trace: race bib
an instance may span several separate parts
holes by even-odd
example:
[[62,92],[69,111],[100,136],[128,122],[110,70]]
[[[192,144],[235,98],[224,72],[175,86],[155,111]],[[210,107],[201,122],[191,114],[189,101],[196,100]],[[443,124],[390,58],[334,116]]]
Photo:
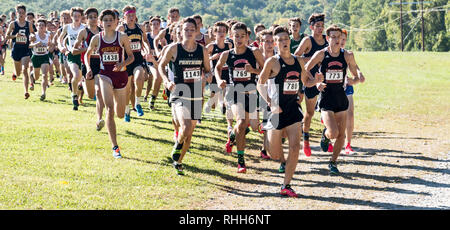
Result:
[[39,47],[34,47],[34,52],[38,54],[43,54],[47,53],[48,50],[47,47],[43,47],[41,46]]
[[195,67],[197,68],[184,68],[183,71],[183,76],[184,82],[195,82],[200,80],[201,78],[201,71],[199,67]]
[[295,80],[286,79],[283,85],[283,94],[297,94],[299,89],[299,82],[296,78]]
[[342,70],[327,70],[325,77],[326,82],[329,83],[342,83],[344,79],[344,75]]
[[99,56],[99,54],[98,50],[94,50],[91,55],[92,56]]
[[102,61],[106,63],[118,63],[119,61],[119,54],[115,52],[106,52],[104,53],[103,53],[102,57]]
[[141,51],[141,43],[139,42],[131,42],[130,46],[132,51]]
[[27,39],[28,40],[26,36],[19,36],[17,37],[16,38],[16,43],[19,43],[23,44],[27,43]]
[[246,71],[245,72],[245,68],[235,68],[233,71],[233,80],[236,81],[249,81],[251,78],[251,74]]

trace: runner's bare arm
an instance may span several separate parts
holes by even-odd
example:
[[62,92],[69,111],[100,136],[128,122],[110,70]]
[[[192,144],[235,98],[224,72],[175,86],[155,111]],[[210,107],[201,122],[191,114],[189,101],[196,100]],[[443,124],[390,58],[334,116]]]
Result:
[[274,68],[277,64],[277,59],[273,57],[270,57],[265,63],[259,77],[257,84],[257,89],[260,94],[264,100],[268,103],[272,102],[268,96],[267,89],[267,85],[265,85],[268,79],[277,75],[279,71],[279,68],[277,72],[274,72]]
[[310,41],[309,37],[304,37],[306,38],[303,38],[300,44],[294,53],[294,55],[299,56],[301,56],[308,52],[311,48],[311,39]]
[[14,32],[15,26],[14,28],[14,23],[10,23],[7,30],[6,37],[5,39],[7,40],[12,39],[17,37],[17,33],[16,35],[12,35],[13,30]]
[[223,67],[226,63],[227,58],[228,60],[229,51],[226,51],[221,54],[219,59],[217,63],[214,71],[216,79],[216,81],[219,87],[223,89],[226,85],[226,81],[224,80],[222,80],[222,71]]
[[[323,80],[323,75],[321,74],[316,74],[316,76],[322,76],[320,77],[313,77],[311,73],[310,72],[313,67],[319,63],[324,59],[324,52],[325,51],[321,50],[315,53],[312,57],[305,65],[305,74],[302,74],[302,83],[307,87],[312,87],[316,85],[316,83],[322,82]],[[302,60],[307,60],[307,57]]]
[[175,44],[168,47],[163,54],[161,60],[158,65],[158,71],[160,75],[163,80],[165,87],[172,91],[173,89],[174,84],[173,83],[171,84],[167,75],[165,68],[171,60],[173,60],[175,56],[176,58],[177,52],[177,45]]
[[365,79],[362,73],[356,63],[353,52],[349,51],[345,51],[345,52],[344,56],[346,61],[348,64],[348,68],[352,74],[354,78],[348,78],[348,84],[350,85],[354,85],[358,83],[363,83]]
[[35,42],[36,40],[36,36],[33,34],[31,34],[30,37],[30,41],[29,48],[32,48],[39,44],[41,43],[39,42]]
[[213,76],[210,62],[208,53],[206,49],[207,48],[202,47],[203,53],[203,62],[205,74],[205,77],[208,83],[210,83],[212,82],[212,78]]
[[82,48],[82,43],[86,40],[87,32],[85,28],[78,33],[76,42],[75,42],[73,51],[73,55],[77,55],[82,53],[86,51],[88,49],[86,48]]
[[158,49],[159,45],[158,47],[159,44],[161,39],[165,37],[166,33],[166,32],[165,28],[164,30],[161,30],[158,35],[154,38],[153,43],[154,43],[153,45],[155,49],[156,54],[158,55],[156,56],[160,56],[160,52],[163,52]]
[[68,25],[66,25],[61,32],[58,39],[58,46],[59,50],[63,53],[66,53],[67,49],[65,45],[67,32]]
[[87,72],[86,75],[86,79],[90,80],[93,79],[94,76],[92,76],[92,70],[90,66],[90,58],[93,51],[98,49],[99,41],[99,35],[97,34],[98,35],[94,35],[85,54],[85,56],[84,58]]
[[120,63],[116,64],[115,68],[113,70],[117,71],[121,71],[123,68],[132,63],[133,63],[134,59],[134,55],[131,49],[130,42],[130,40],[126,34],[122,33],[120,33],[120,41],[123,48],[124,48],[127,55],[127,59]]
[[[250,72],[249,70],[248,72],[259,75],[261,72],[264,65],[264,58],[262,54],[262,51],[258,48],[253,48],[253,53],[256,59],[257,64],[257,68],[250,68]],[[246,65],[246,71],[248,66],[250,65]]]

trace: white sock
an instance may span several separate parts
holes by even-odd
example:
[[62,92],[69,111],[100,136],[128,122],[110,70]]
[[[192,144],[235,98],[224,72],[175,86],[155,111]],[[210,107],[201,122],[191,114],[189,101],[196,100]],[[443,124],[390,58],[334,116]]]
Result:
[[129,115],[130,113],[130,108],[128,104],[125,109],[125,113]]
[[140,97],[135,97],[135,106],[139,105],[140,103]]

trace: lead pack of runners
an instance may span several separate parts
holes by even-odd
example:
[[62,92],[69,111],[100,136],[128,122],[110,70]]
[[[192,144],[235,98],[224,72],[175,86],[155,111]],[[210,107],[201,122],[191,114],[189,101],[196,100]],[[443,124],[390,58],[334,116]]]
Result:
[[[280,195],[291,197],[299,197],[289,183],[294,176],[301,149],[308,158],[312,153],[309,141],[311,122],[315,112],[319,112],[324,127],[320,143],[320,150],[331,153],[328,167],[331,175],[338,175],[337,160],[345,145],[345,154],[354,154],[351,144],[354,122],[353,85],[364,82],[365,78],[357,64],[353,53],[345,48],[348,32],[334,24],[325,29],[325,14],[312,14],[308,20],[311,35],[301,33],[302,22],[300,18],[290,18],[287,26],[271,25],[268,29],[262,24],[257,24],[253,29],[255,40],[250,39],[252,31],[245,23],[234,20],[219,21],[202,33],[203,26],[202,17],[198,15],[181,18],[179,8],[169,8],[166,21],[158,16],[152,16],[146,21],[138,21],[136,7],[127,4],[122,10],[87,8],[74,7],[59,14],[52,12],[49,17],[27,13],[25,6],[19,3],[7,22],[6,14],[0,17],[0,73],[4,76],[4,64],[9,46],[14,65],[12,81],[23,75],[24,98],[28,99],[36,81],[42,81],[41,101],[49,100],[48,89],[53,83],[55,73],[60,82],[68,85],[72,101],[73,110],[78,110],[85,95],[96,102],[97,119],[95,125],[97,131],[107,128],[114,158],[123,158],[117,139],[115,116],[130,123],[132,111],[136,111],[137,116],[144,116],[141,98],[148,102],[150,111],[155,110],[155,102],[161,90],[163,98],[171,109],[174,128],[174,146],[170,153],[177,175],[185,175],[183,161],[190,147],[195,127],[201,123],[202,115],[218,108],[227,120],[227,139],[223,141],[225,153],[230,154],[235,145],[237,152],[237,173],[247,173],[245,154],[247,143],[246,136],[251,130],[262,133],[263,141],[260,154],[262,158],[280,161],[279,172],[284,174]],[[282,148],[286,140],[288,147],[287,159]],[[210,90],[209,101],[205,95],[206,87]],[[305,112],[300,104],[305,99]]]

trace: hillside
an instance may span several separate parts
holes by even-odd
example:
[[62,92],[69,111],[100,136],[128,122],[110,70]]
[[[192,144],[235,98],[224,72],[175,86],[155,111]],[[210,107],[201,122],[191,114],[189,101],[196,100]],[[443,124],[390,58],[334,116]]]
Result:
[[[399,1],[391,0],[259,0],[249,1],[227,0],[195,0],[191,1],[173,0],[149,0],[139,1],[133,0],[129,1],[119,0],[78,1],[74,0],[58,1],[46,0],[20,1],[28,7],[29,11],[46,14],[54,10],[60,11],[75,6],[81,6],[85,8],[92,6],[99,9],[112,8],[122,9],[125,5],[130,4],[137,6],[139,19],[144,20],[153,15],[166,16],[167,9],[171,7],[179,7],[182,16],[189,16],[195,14],[203,15],[205,25],[212,25],[215,21],[233,18],[244,22],[251,27],[259,22],[269,26],[274,23],[285,24],[290,17],[300,17],[303,21],[302,31],[310,32],[306,26],[308,17],[315,12],[325,12],[327,16],[326,25],[337,24],[351,31],[348,44],[351,49],[370,51],[391,51],[400,50],[401,45],[399,18],[400,20],[399,5],[391,5]],[[425,50],[430,51],[450,51],[450,19],[448,15],[448,0],[434,0],[424,5]],[[420,5],[411,4],[403,4],[403,38],[406,51],[414,51],[421,50],[421,22]],[[5,0],[0,2],[0,13],[8,14],[19,1]]]

